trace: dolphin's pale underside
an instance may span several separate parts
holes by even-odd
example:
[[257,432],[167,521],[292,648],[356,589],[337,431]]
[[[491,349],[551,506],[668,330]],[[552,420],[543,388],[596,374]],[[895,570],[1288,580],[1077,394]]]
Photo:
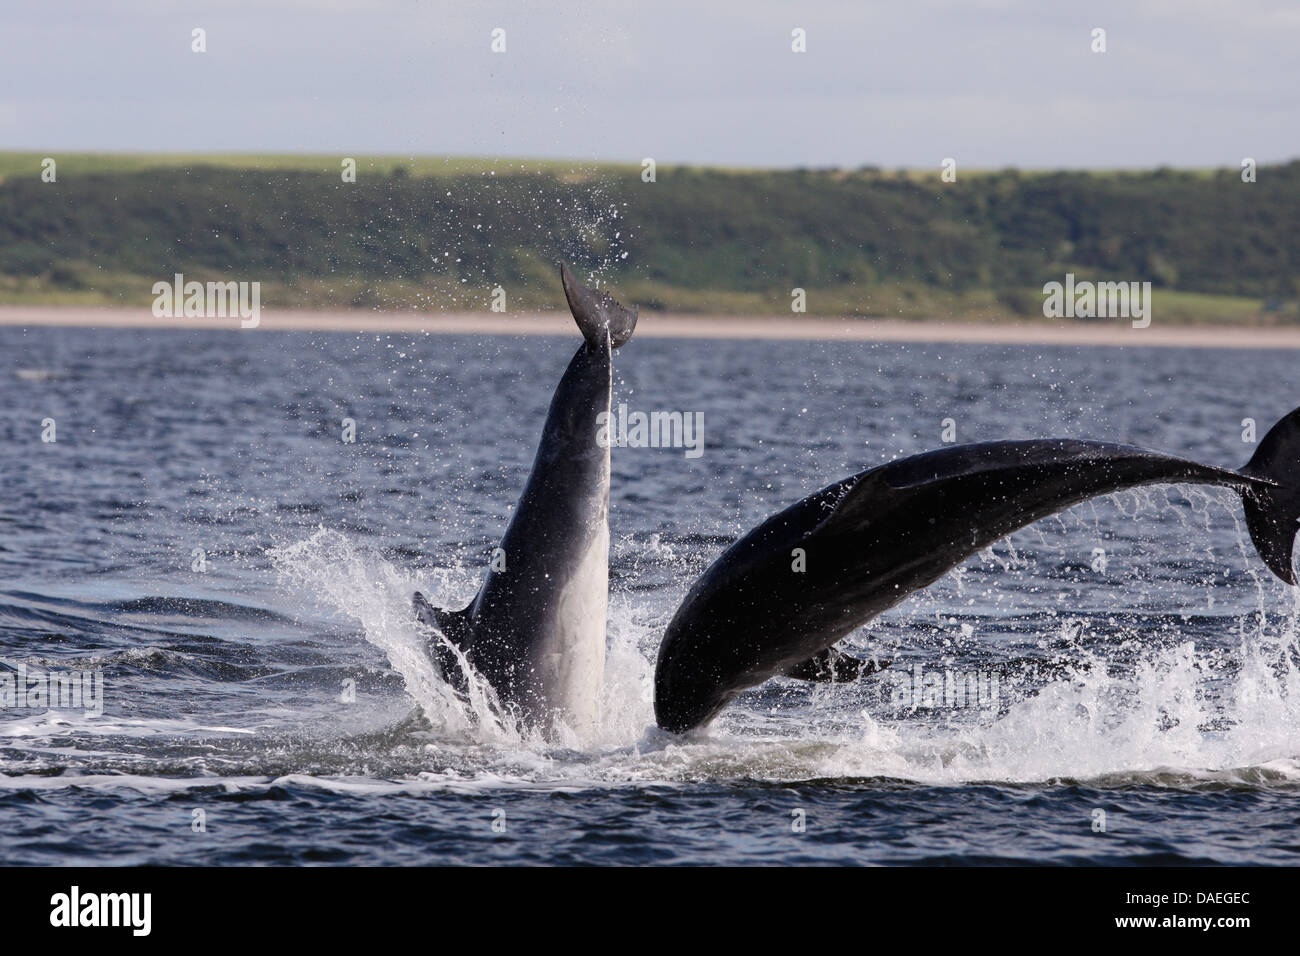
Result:
[[[444,640],[455,646],[495,693],[499,704],[523,723],[549,732],[561,725],[585,739],[594,727],[604,671],[608,582],[610,450],[607,442],[599,441],[598,416],[610,414],[612,350],[629,341],[637,320],[637,310],[626,310],[606,293],[584,287],[562,266],[562,281],[570,309],[584,337],[553,395],[532,469],[482,588],[469,606],[455,613],[431,607],[419,592],[413,597],[418,618],[438,628]],[[434,642],[435,656],[448,679],[464,681],[456,658],[443,643]]]

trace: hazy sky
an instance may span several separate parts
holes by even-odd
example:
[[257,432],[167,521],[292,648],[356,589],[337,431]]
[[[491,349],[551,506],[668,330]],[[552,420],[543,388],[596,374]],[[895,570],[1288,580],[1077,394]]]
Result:
[[[936,166],[949,155],[966,167],[1151,166],[1237,165],[1245,155],[1266,162],[1300,157],[1300,0],[1123,0],[1087,3],[1035,0],[897,0],[887,3],[817,0],[539,2],[462,0],[11,0],[0,15],[0,148],[39,150],[230,151],[489,155],[750,165]],[[206,29],[207,53],[191,53],[191,29]],[[791,29],[806,29],[807,53],[791,53]],[[1107,53],[1091,53],[1091,31],[1105,28]],[[491,52],[491,30],[506,30],[506,53]]]

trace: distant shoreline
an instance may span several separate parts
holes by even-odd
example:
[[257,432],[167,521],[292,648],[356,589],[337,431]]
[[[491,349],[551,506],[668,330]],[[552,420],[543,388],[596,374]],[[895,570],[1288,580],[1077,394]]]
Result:
[[[664,338],[965,343],[1028,345],[1197,347],[1202,348],[1300,348],[1300,326],[1153,325],[1135,330],[1125,319],[1092,323],[1000,322],[843,318],[802,316],[796,318],[725,316],[644,312],[636,333],[641,338]],[[577,332],[567,312],[511,314],[280,310],[263,310],[257,329],[241,329],[239,318],[156,318],[148,308],[111,308],[0,305],[0,327],[44,327],[131,329],[226,330],[251,334],[264,331],[574,336]]]

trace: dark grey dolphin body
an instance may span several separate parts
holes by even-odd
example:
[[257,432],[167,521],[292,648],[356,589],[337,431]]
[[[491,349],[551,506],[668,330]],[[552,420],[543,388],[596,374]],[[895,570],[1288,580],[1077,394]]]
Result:
[[954,447],[896,461],[840,481],[775,515],[731,546],[695,583],[669,625],[659,650],[654,687],[656,721],[667,731],[684,732],[707,722],[740,693],[778,674],[816,680],[848,680],[874,667],[838,652],[833,645],[867,621],[938,579],[960,562],[1022,526],[1095,496],[1154,482],[1231,486],[1242,494],[1251,536],[1263,560],[1280,579],[1295,585],[1292,550],[1300,516],[1300,413],[1297,409],[1276,425],[1264,438],[1251,462],[1239,472],[1211,467],[1130,446],[1075,440],[1012,441]]
[[[657,723],[670,732],[684,732],[708,722],[741,692],[777,675],[817,681],[842,681],[873,672],[875,665],[843,654],[833,646],[868,620],[932,583],[966,558],[1025,525],[1095,496],[1146,484],[1185,483],[1232,487],[1241,494],[1251,536],[1262,559],[1281,580],[1297,584],[1291,558],[1300,518],[1300,413],[1298,409],[1276,424],[1241,471],[1216,468],[1126,445],[1072,440],[998,442],[949,448],[900,460],[839,481],[772,517],[728,548],[692,587],[665,632],[655,669],[654,704]],[[418,592],[414,597],[417,617],[442,632],[430,649],[445,677],[464,689],[461,657],[489,684],[504,708],[543,732],[561,725],[585,738],[594,726],[604,667],[608,577],[610,451],[600,424],[609,420],[612,350],[630,339],[638,316],[606,294],[582,287],[562,268],[565,295],[584,338],[554,393],[531,474],[486,581],[472,603],[460,612],[432,608]]]
[[[495,692],[499,702],[527,725],[550,732],[559,723],[583,737],[594,726],[604,670],[608,581],[610,449],[598,439],[600,413],[609,414],[611,391],[611,350],[630,340],[638,313],[624,309],[608,294],[582,287],[563,266],[562,279],[568,303],[585,341],[574,356],[553,395],[532,470],[481,591],[467,608],[454,612],[432,608],[418,591],[413,598],[418,619],[437,627]],[[432,650],[444,674],[456,684],[465,682],[455,655],[438,641]]]

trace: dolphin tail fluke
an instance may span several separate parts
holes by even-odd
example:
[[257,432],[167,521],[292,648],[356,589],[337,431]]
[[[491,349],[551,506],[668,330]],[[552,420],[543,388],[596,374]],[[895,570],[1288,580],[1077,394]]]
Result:
[[1293,551],[1296,535],[1300,528],[1300,408],[1283,418],[1265,435],[1252,459],[1241,471],[1245,476],[1266,479],[1270,485],[1255,485],[1241,490],[1249,532],[1261,558],[1275,575],[1288,584],[1297,585],[1297,577],[1293,565]]
[[594,347],[603,345],[607,335],[612,348],[621,347],[631,338],[638,318],[638,308],[627,309],[605,291],[585,287],[575,279],[566,264],[561,264],[561,276],[565,294],[572,313],[587,343]]

